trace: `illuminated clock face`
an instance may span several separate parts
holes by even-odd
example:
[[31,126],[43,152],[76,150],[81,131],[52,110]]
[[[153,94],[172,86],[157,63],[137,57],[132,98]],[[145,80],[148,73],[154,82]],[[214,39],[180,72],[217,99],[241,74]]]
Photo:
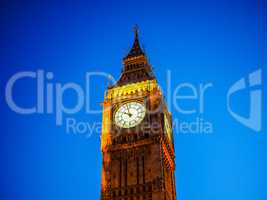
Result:
[[115,123],[120,127],[125,128],[129,128],[137,126],[140,122],[144,119],[146,110],[145,111],[145,107],[140,103],[136,102],[131,102],[124,104],[116,111],[115,116]]

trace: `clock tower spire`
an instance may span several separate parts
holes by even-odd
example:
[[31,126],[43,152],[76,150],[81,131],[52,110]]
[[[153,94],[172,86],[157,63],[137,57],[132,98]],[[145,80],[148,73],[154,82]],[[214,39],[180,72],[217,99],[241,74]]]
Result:
[[117,82],[108,88],[104,98],[103,107],[103,116],[101,140],[101,148],[103,157],[102,168],[101,200],[143,200],[147,199],[152,200],[176,200],[176,195],[174,171],[175,170],[174,151],[171,114],[168,110],[161,91],[147,58],[144,52],[140,46],[138,28],[134,27],[135,36],[133,46],[129,52],[123,59],[123,70]]
[[137,57],[143,55],[143,56],[145,55],[140,45],[139,38],[139,29],[137,25],[135,25],[134,28],[134,32],[135,36],[133,45],[130,51],[124,59],[125,60],[130,58]]
[[127,55],[123,58],[123,62],[124,68],[123,66],[123,71],[116,85],[116,86],[143,81],[146,80],[151,80],[155,78],[150,65],[146,56],[140,45],[139,38],[139,30],[137,26],[135,26],[134,29],[135,38],[131,49]]

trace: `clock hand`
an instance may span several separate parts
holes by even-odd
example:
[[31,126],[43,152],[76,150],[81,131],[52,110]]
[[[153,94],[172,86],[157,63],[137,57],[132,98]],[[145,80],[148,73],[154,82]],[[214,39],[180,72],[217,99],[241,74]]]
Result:
[[129,109],[129,105],[126,105],[128,112],[129,113],[130,113]]
[[125,112],[122,114],[125,114],[129,116],[130,117],[133,115],[129,112]]
[[129,106],[130,105],[126,105],[128,112],[128,116],[131,117],[133,115],[130,113]]

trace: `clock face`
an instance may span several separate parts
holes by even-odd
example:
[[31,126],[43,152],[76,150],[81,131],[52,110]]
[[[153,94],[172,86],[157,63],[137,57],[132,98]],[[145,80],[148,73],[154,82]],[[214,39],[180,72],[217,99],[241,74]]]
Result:
[[136,102],[131,102],[124,104],[116,111],[115,116],[115,122],[117,126],[124,128],[129,128],[134,127],[137,125],[144,119],[146,110],[145,111],[145,107],[140,103]]

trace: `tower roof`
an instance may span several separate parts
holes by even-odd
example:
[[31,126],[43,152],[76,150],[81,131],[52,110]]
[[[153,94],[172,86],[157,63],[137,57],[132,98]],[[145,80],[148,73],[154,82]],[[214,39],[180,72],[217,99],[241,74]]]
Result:
[[127,55],[127,56],[123,58],[123,61],[124,67],[121,74],[119,79],[114,86],[110,87],[125,85],[126,84],[155,79],[155,78],[150,65],[145,54],[141,48],[140,45],[138,35],[138,27],[136,26],[135,25],[134,30],[135,36],[133,45],[130,51]]
[[133,45],[130,51],[124,59],[125,60],[129,58],[136,57],[141,55],[145,55],[145,54],[142,49],[139,42],[139,37],[138,32],[139,34],[139,29],[137,25],[134,28],[135,37]]

